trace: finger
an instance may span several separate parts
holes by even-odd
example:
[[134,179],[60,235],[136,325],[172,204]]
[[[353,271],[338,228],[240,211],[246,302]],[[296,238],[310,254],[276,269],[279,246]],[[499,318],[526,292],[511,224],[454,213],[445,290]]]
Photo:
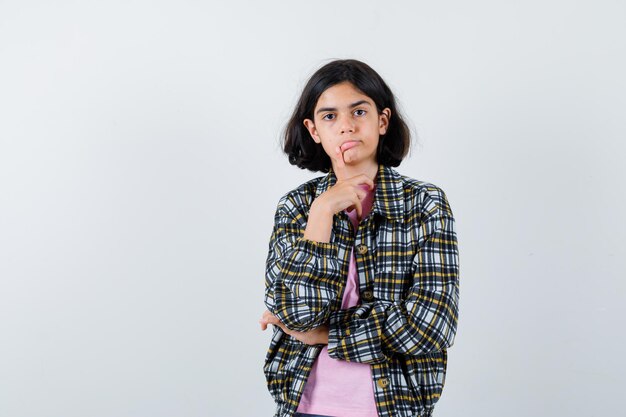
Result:
[[269,323],[267,319],[263,318],[258,321],[260,324],[262,330],[266,330],[267,328]]
[[335,169],[337,178],[341,177],[342,178],[346,178],[345,173],[345,162],[341,148],[337,145],[335,152],[335,158],[336,164]]
[[368,185],[369,189],[370,190],[374,189],[375,185],[374,181],[366,175],[364,174],[360,174],[354,178],[357,185],[365,184]]
[[263,314],[262,319],[268,321],[274,318],[276,318],[276,316],[272,314],[269,310],[266,310]]
[[347,154],[344,153],[344,162],[347,163],[353,162],[353,161],[355,158],[355,154],[352,152],[348,152],[348,151],[353,148],[349,148],[344,152],[347,152]]
[[283,331],[291,336],[292,335],[292,331],[285,326],[282,322],[278,322],[278,323],[274,325],[276,325],[282,329]]
[[341,148],[338,146],[337,145],[336,150],[337,164],[339,168],[344,169],[345,167],[345,162]]
[[362,218],[362,205],[360,201],[360,200],[357,199],[357,201],[355,205],[356,207],[357,212],[357,216],[359,220]]

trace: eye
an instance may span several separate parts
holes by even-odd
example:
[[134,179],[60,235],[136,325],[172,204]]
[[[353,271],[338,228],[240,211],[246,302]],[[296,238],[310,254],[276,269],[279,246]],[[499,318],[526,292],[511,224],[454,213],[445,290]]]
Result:
[[331,120],[333,119],[335,115],[331,113],[325,115],[321,118],[324,120]]
[[362,109],[358,109],[354,111],[355,115],[360,116],[364,116],[366,113],[366,111]]

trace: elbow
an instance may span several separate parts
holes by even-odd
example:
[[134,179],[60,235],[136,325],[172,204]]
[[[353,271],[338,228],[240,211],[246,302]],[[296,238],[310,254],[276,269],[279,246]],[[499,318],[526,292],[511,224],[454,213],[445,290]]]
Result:
[[455,327],[449,326],[444,326],[439,328],[426,329],[422,327],[415,332],[411,332],[416,336],[412,339],[412,343],[407,343],[405,353],[413,356],[417,356],[450,348],[454,344],[455,336]]
[[452,307],[448,309],[449,313],[445,314],[439,316],[439,325],[429,326],[430,331],[428,332],[430,336],[429,339],[433,341],[429,350],[440,351],[452,347],[455,340],[457,329],[457,309]]
[[442,333],[439,339],[439,342],[436,350],[440,351],[444,349],[447,349],[453,346],[455,340],[456,332],[456,322],[452,322],[446,326],[442,329]]
[[436,351],[440,351],[452,347],[456,337],[458,318],[458,291],[456,286],[452,291],[438,296],[430,295],[430,302],[426,311],[418,317],[413,317],[410,319],[411,327],[417,330],[418,340],[418,349],[425,352]]
[[429,318],[428,315],[421,315],[418,317],[408,317],[407,324],[408,335],[405,347],[408,354],[415,355],[421,355],[431,352],[440,351],[452,347],[455,340],[457,328],[457,310],[453,306],[440,311]]

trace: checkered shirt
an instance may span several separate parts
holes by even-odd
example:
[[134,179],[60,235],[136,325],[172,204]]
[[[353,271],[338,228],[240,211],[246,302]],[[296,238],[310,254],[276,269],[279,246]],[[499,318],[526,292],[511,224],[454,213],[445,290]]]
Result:
[[[329,327],[328,353],[333,359],[370,364],[376,405],[380,417],[415,417],[430,416],[443,390],[447,366],[447,349],[453,345],[458,320],[459,282],[459,260],[454,218],[445,194],[438,186],[401,175],[394,168],[379,165],[372,209],[355,230],[344,210],[334,215],[330,242],[318,242],[303,238],[311,203],[337,182],[332,169],[327,175],[310,180],[280,198],[270,239],[265,274],[265,305],[287,328],[305,332],[326,323]],[[274,417],[292,417],[297,409],[309,372],[323,345],[307,345],[286,334],[278,326],[273,326],[273,332],[263,368],[269,391],[277,406]],[[342,310],[341,305],[347,278],[352,247],[355,253],[360,298],[359,305]]]

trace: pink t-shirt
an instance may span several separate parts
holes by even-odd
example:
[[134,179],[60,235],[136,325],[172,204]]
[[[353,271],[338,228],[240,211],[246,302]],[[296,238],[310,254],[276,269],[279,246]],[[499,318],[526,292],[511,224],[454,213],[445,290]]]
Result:
[[[297,411],[301,413],[326,415],[336,417],[378,417],[374,395],[372,378],[370,365],[356,362],[348,362],[331,358],[328,354],[327,346],[324,346],[313,365],[302,395]],[[353,248],[351,254],[347,281],[341,307],[345,309],[357,305],[359,301],[359,287],[355,257]],[[375,188],[370,192],[367,185],[360,186],[369,193],[362,201],[363,219],[370,213],[373,202]],[[358,227],[357,210],[346,211],[356,231]]]

